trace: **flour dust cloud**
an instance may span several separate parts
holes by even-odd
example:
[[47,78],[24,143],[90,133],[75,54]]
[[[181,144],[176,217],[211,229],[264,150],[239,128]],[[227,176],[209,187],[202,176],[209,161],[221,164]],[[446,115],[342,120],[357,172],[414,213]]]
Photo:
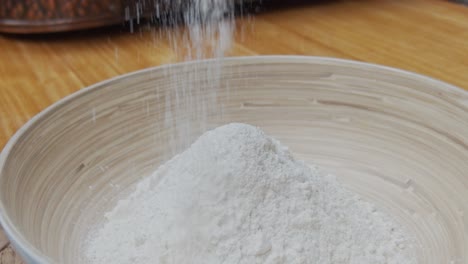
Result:
[[[177,60],[190,61],[208,59],[215,59],[214,63],[204,64],[197,68],[189,66],[176,70],[167,67],[167,74],[171,79],[173,87],[165,93],[165,103],[164,116],[166,128],[176,132],[171,134],[170,143],[172,150],[169,155],[176,154],[188,147],[195,138],[191,135],[197,131],[205,131],[208,127],[208,119],[221,119],[223,114],[223,106],[218,99],[226,90],[221,82],[222,59],[231,48],[235,29],[235,0],[199,0],[177,1],[165,0],[155,5],[155,15],[165,31],[164,35],[168,37],[170,45],[176,54]],[[161,10],[180,10],[177,12],[165,12]]]

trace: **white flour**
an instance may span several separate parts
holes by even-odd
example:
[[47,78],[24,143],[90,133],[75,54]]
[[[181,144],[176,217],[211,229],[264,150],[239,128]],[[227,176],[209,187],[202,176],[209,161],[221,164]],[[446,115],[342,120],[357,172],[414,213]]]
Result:
[[180,264],[189,263],[220,264],[283,263],[287,264],[302,263],[393,263],[397,264],[416,263],[411,240],[401,227],[390,218],[342,187],[335,178],[294,159],[285,147],[256,128],[245,124],[229,124],[205,133],[187,150],[159,168],[153,175],[141,181],[134,192],[106,214],[107,222],[88,241],[85,253],[92,263],[171,263]]
[[174,86],[165,93],[164,111],[165,126],[175,132],[170,135],[171,156],[187,148],[193,140],[191,136],[193,131],[206,131],[208,117],[221,119],[223,114],[223,105],[219,102],[218,97],[225,93],[226,86],[222,85],[222,69],[223,61],[221,60],[231,47],[233,40],[235,25],[234,0],[186,0],[177,2],[172,0],[164,0],[165,4],[173,1],[174,9],[182,9],[182,18],[169,16],[163,24],[171,24],[175,21],[184,25],[183,30],[168,30],[169,41],[177,57],[186,61],[214,58],[219,60],[197,67],[187,66],[183,69],[177,68],[176,70],[166,69]]

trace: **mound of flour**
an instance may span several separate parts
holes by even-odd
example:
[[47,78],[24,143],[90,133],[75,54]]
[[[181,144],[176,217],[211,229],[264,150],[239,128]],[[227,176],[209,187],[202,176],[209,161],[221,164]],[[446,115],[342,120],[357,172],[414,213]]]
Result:
[[173,263],[177,264],[192,263],[216,264],[253,263],[361,263],[416,263],[411,240],[401,227],[390,218],[342,187],[333,176],[322,173],[317,169],[294,159],[284,146],[255,127],[243,124],[229,124],[205,133],[187,150],[162,166],[151,176],[141,181],[134,192],[125,199],[121,200],[114,209],[106,214],[107,222],[89,238],[86,244],[86,255],[91,263]]

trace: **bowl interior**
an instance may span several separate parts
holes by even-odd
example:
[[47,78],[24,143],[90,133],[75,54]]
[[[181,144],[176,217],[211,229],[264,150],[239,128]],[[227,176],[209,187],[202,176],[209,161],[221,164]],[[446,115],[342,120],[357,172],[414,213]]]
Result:
[[[223,62],[188,63],[151,69],[134,73],[95,85],[61,101],[37,116],[18,132],[5,148],[0,159],[0,201],[3,224],[14,245],[26,260],[39,260],[60,263],[83,263],[81,247],[92,226],[103,219],[103,213],[122,195],[131,190],[132,184],[151,172],[207,129],[230,122],[244,122],[258,126],[287,145],[298,158],[314,163],[335,174],[346,185],[391,214],[415,235],[422,247],[418,253],[420,263],[466,263],[468,259],[468,221],[465,215],[468,211],[468,93],[443,83],[413,74],[378,66],[333,59],[302,57],[251,57],[229,59]],[[197,93],[192,97],[203,100],[211,106],[206,122],[196,119],[199,110],[190,112],[193,106],[171,95],[182,84],[189,84]],[[192,76],[203,74],[209,77],[215,63],[222,79],[211,82]],[[213,84],[217,89],[216,98],[212,98]],[[177,144],[178,136],[184,139],[183,144]]]

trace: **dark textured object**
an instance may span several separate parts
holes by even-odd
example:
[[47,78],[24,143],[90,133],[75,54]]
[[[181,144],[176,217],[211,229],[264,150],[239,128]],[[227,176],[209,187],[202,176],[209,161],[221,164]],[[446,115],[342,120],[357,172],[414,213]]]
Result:
[[[178,16],[174,13],[186,6],[190,1],[170,0],[0,0],[0,32],[27,34],[32,33],[44,33],[77,30],[115,24],[126,21],[134,20],[138,24],[142,18],[150,18],[152,22],[158,22],[164,25],[179,22]],[[241,0],[249,2],[252,0]],[[173,11],[170,13],[166,11]]]
[[0,0],[0,31],[14,33],[32,33],[51,32],[73,30],[93,27],[114,24],[122,20],[122,3],[118,0],[101,0],[97,1],[93,0]]
[[[166,26],[179,23],[182,17],[179,11],[190,5],[191,0],[0,0],[0,32],[27,34],[32,33],[44,33],[77,30],[115,24],[127,21],[140,23],[140,19],[147,18],[149,22],[157,23],[161,25]],[[244,8],[263,0],[225,0],[235,3]],[[131,28],[134,23],[129,23]]]

